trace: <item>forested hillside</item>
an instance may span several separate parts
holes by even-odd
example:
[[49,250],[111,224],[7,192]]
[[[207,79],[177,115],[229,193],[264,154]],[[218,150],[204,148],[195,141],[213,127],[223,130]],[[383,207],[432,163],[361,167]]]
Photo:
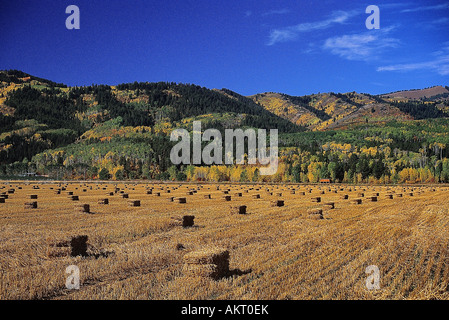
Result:
[[[15,177],[31,172],[57,179],[139,179],[233,181],[316,182],[325,178],[334,182],[357,183],[404,183],[449,182],[449,117],[449,105],[444,97],[439,95],[411,99],[355,93],[320,93],[302,97],[276,93],[267,93],[246,97],[227,89],[210,89],[190,84],[166,83],[130,83],[113,86],[101,85],[70,87],[14,70],[0,72],[0,176],[4,178]],[[175,143],[169,140],[170,131],[177,128],[191,129],[194,120],[201,120],[203,130],[213,128],[221,130],[237,128],[278,128],[280,135],[280,160],[278,173],[272,176],[261,176],[257,165],[174,166],[170,160],[170,150]]]

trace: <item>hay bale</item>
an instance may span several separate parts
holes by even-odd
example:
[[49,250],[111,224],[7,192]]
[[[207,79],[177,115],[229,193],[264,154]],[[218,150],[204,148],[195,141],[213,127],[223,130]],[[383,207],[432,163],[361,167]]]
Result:
[[230,213],[233,214],[246,214],[247,207],[246,205],[243,205],[239,206],[231,206],[230,209]]
[[139,200],[129,200],[128,203],[129,206],[134,207],[140,207],[141,205],[141,201]]
[[256,199],[260,199],[261,198],[260,194],[256,194],[251,196],[253,197],[251,198]]
[[80,236],[75,236],[60,240],[51,239],[51,238],[47,239],[47,256],[50,258],[61,257],[65,257],[88,256],[87,250],[88,248],[87,242],[89,237],[86,235],[78,235]]
[[271,201],[271,207],[280,207],[284,206],[284,200],[273,200],[275,201]]
[[192,227],[194,224],[194,220],[195,216],[191,215],[185,215],[184,217],[183,215],[182,221],[182,225],[184,228],[187,227]]
[[358,193],[359,198],[360,197],[364,197],[364,193],[363,192],[359,192],[361,193]]
[[231,201],[231,196],[227,195],[225,196],[223,196],[223,200],[226,201]]
[[98,204],[107,205],[109,204],[109,199],[107,198],[102,198],[104,199],[100,199],[98,200]]
[[210,194],[206,194],[205,196],[204,194],[204,199],[211,199],[211,195]]
[[179,198],[175,198],[175,201],[179,203],[186,203],[186,198],[182,197],[177,197]]
[[321,208],[312,208],[314,209],[310,209],[306,212],[311,215],[317,214],[316,215],[324,214],[323,213],[323,209]]
[[5,198],[1,197],[0,198],[0,203],[5,203]]
[[174,202],[175,197],[169,197],[167,198],[168,202]]
[[183,260],[184,261],[183,272],[186,276],[203,277],[209,277],[217,280],[230,274],[229,265],[229,251],[219,248],[207,248],[200,250],[191,252],[184,255]]
[[238,197],[242,197],[242,193],[238,192],[233,194]]
[[82,213],[90,213],[90,205],[88,204],[80,204],[82,205],[77,205],[76,208]]
[[32,194],[28,196],[30,200],[31,199],[38,199],[38,195],[34,194]]
[[393,199],[393,194],[389,194],[385,195],[385,198],[389,199]]
[[308,210],[308,218],[315,219],[324,219],[323,213],[323,209],[321,208],[313,208]]
[[70,240],[71,252],[71,256],[73,257],[81,255],[82,256],[87,256],[87,244],[88,236],[86,235],[82,235],[80,236],[72,237],[71,242]]
[[350,202],[353,204],[361,204],[362,202],[362,200],[360,199],[355,199]]
[[35,201],[33,202],[25,202],[24,205],[25,209],[36,209],[38,207],[38,203]]
[[179,226],[181,226],[185,228],[194,226],[194,222],[195,216],[191,215],[185,215],[181,217],[171,217],[171,221],[172,220],[174,225]]
[[75,195],[72,195],[68,197],[70,200],[75,201],[79,201],[79,196]]
[[148,195],[152,194],[154,192],[151,190],[147,190],[146,193]]
[[320,203],[321,201],[321,197],[312,197],[311,200],[313,202]]
[[328,209],[334,209],[335,207],[335,203],[333,202],[326,202],[328,203],[324,203],[324,207],[326,207]]
[[377,202],[378,201],[378,197],[376,196],[371,196],[373,197],[368,197],[368,201],[369,200],[373,202]]
[[340,199],[345,200],[346,200],[350,197],[346,194],[344,196],[343,194],[340,198]]

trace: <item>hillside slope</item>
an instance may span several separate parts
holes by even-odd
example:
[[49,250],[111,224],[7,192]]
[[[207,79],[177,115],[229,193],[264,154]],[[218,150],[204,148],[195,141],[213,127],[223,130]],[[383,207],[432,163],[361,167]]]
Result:
[[439,100],[420,100],[405,98],[400,99],[384,96],[376,96],[352,92],[346,93],[321,93],[298,97],[279,93],[270,92],[249,96],[254,101],[262,105],[268,110],[298,125],[304,126],[311,130],[324,130],[340,128],[344,128],[349,125],[368,122],[373,123],[384,123],[391,120],[410,120],[445,117],[449,115],[449,101]]

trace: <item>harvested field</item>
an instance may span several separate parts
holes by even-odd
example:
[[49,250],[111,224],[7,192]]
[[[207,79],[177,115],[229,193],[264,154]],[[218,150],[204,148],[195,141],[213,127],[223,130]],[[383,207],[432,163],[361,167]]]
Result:
[[[0,185],[7,194],[0,207],[0,299],[259,299],[449,299],[449,210],[448,187],[345,186],[341,185],[323,188],[315,185],[198,184],[126,183],[30,183],[8,182]],[[65,287],[66,267],[76,265],[80,271],[80,290],[70,290]],[[369,290],[366,286],[366,267],[376,265],[380,271],[380,290]],[[30,195],[36,196],[39,205],[31,210],[23,204],[30,203]],[[154,195],[170,190],[171,202],[166,197]],[[79,214],[86,206],[96,214]],[[130,206],[130,199],[138,199],[140,206]],[[224,191],[233,196],[226,204]],[[78,196],[78,202],[72,202],[72,195]],[[266,188],[271,191],[257,198]],[[196,191],[186,197],[187,190]],[[320,197],[320,205],[312,200]]]

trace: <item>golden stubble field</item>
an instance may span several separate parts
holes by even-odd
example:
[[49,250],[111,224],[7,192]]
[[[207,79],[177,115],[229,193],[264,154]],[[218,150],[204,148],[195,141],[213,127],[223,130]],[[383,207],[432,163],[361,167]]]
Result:
[[[432,187],[313,185],[181,184],[105,183],[31,183],[9,182],[0,184],[0,198],[7,198],[0,205],[0,299],[271,299],[447,299],[449,290],[449,193],[447,187]],[[227,250],[229,257],[229,271],[216,277],[200,272],[195,273],[187,261],[211,261],[207,254],[217,250]],[[86,256],[54,255],[51,250],[69,250],[54,245],[80,235],[88,235]],[[380,272],[380,290],[367,290],[365,269],[371,265],[377,266]],[[80,271],[80,290],[66,289],[66,267],[76,265]],[[183,227],[177,219],[187,215],[195,216],[193,227]],[[230,211],[230,207],[247,205],[245,215]],[[82,204],[90,204],[90,214],[79,209]],[[284,206],[273,206],[273,200],[284,200]],[[140,200],[140,206],[130,206],[130,200]],[[37,202],[37,208],[25,207],[28,202]],[[178,203],[178,197],[186,198],[186,203]],[[79,196],[78,202],[71,199],[72,195]],[[232,196],[230,201],[225,201],[224,196]],[[110,204],[99,203],[106,198]],[[314,202],[319,196],[322,202]]]

